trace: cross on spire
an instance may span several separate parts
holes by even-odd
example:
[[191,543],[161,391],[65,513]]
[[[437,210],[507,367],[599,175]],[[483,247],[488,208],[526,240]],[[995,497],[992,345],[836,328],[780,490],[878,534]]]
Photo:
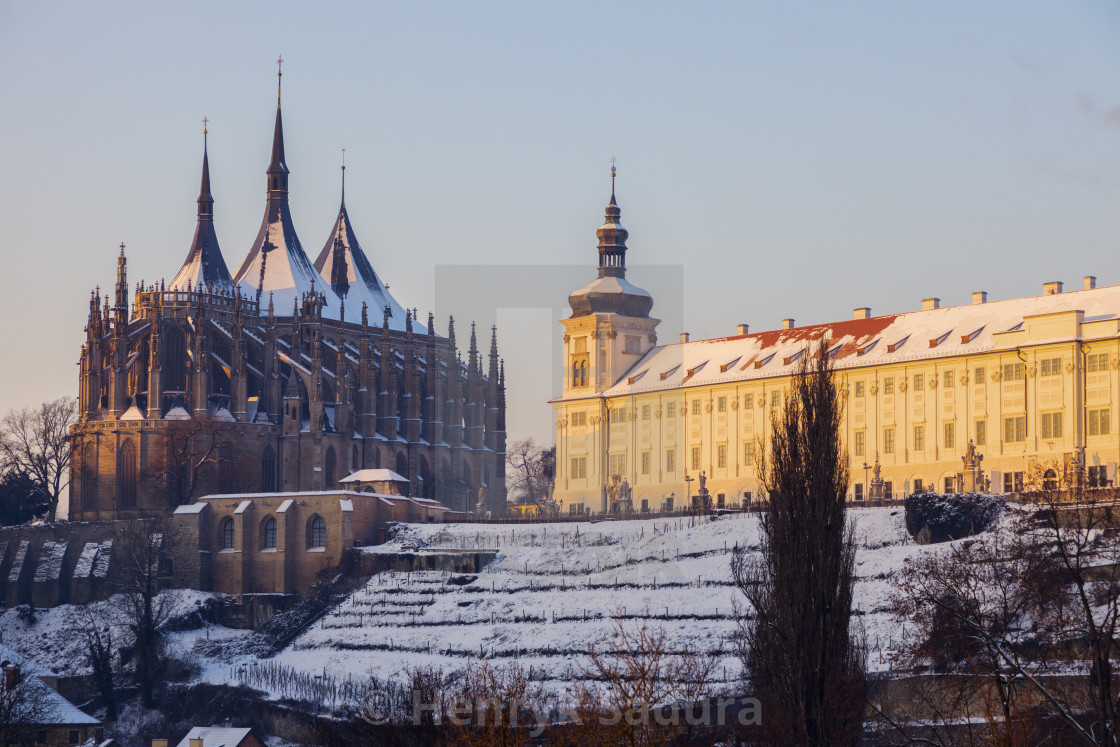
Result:
[[614,155],[612,155],[611,160],[611,177],[612,183],[611,200],[611,204],[615,204],[615,189],[616,167],[616,159]]
[[282,56],[278,56],[277,62],[278,68],[278,106],[280,97],[282,76],[282,65],[283,61]]
[[204,136],[208,134],[208,121],[209,121],[207,117],[204,117],[202,121],[204,125]]

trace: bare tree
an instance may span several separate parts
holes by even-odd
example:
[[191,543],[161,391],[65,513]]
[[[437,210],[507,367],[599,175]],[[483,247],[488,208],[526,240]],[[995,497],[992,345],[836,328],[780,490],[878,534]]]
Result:
[[112,623],[95,615],[91,605],[80,605],[78,609],[81,622],[75,632],[83,638],[85,643],[84,652],[87,664],[91,669],[94,682],[105,710],[105,721],[113,721],[117,720],[117,707],[115,687],[115,673],[114,660],[119,653],[113,634]]
[[[1057,489],[1025,494],[1026,505],[1005,522],[1002,529],[976,541],[954,544],[937,555],[912,560],[899,578],[894,604],[896,613],[916,631],[909,661],[969,677],[973,701],[997,700],[1001,722],[1022,722],[1028,707],[1030,716],[1046,715],[1061,722],[1082,744],[1120,745],[1120,705],[1117,701],[1115,667],[1120,621],[1120,543],[1112,505],[1100,505],[1075,486],[1064,497]],[[959,716],[974,715],[977,709],[974,702]],[[1071,678],[1070,671],[1085,673]]]
[[539,503],[547,499],[555,471],[555,447],[545,449],[538,446],[533,438],[529,437],[515,442],[507,448],[506,459],[508,468],[506,473],[507,485],[510,495],[522,503]]
[[545,725],[536,723],[539,708],[545,697],[541,684],[532,681],[529,671],[517,664],[497,668],[484,661],[472,661],[467,666],[447,701],[444,719],[448,726],[449,736],[448,743],[462,747],[515,747],[534,743]]
[[46,726],[56,723],[62,715],[59,711],[58,704],[61,698],[36,676],[22,674],[19,667],[11,665],[0,671],[0,724],[0,744],[34,744],[38,733]]
[[740,654],[749,683],[761,702],[770,741],[777,744],[818,745],[856,744],[862,729],[866,667],[862,642],[851,630],[854,556],[854,525],[844,514],[849,469],[840,439],[843,405],[835,384],[826,340],[819,343],[815,351],[806,349],[782,411],[773,418],[769,453],[764,464],[763,483],[770,500],[760,516],[760,552],[735,552],[732,561],[733,579],[751,608],[738,607]]
[[578,716],[589,735],[606,744],[652,745],[673,743],[690,727],[689,719],[683,718],[684,711],[710,696],[716,661],[715,656],[699,651],[674,652],[664,628],[650,625],[646,618],[629,627],[620,611],[615,612],[613,632],[589,649],[589,664],[582,671],[590,681],[577,688]]
[[169,516],[160,517],[131,521],[123,527],[114,552],[119,569],[112,584],[114,594],[111,598],[115,607],[123,617],[134,636],[136,678],[144,707],[154,707],[154,692],[161,670],[162,635],[161,628],[173,612],[173,600],[168,594],[161,594],[171,577],[171,559],[179,542],[175,527]]
[[[148,478],[159,489],[171,494],[178,505],[190,503],[205,481],[205,474],[217,469],[220,474],[224,468],[236,483],[236,473],[246,471],[235,469],[234,458],[229,453],[236,448],[236,434],[234,424],[205,415],[200,415],[190,420],[168,422],[168,427],[163,431],[164,443],[164,458],[153,462],[154,466],[148,471]],[[230,485],[231,489],[236,492],[237,485]]]
[[60,497],[69,486],[69,468],[72,451],[70,428],[76,421],[77,400],[70,397],[63,397],[36,407],[10,411],[0,422],[0,460],[6,468],[16,470],[31,479],[49,502],[48,521],[55,521]]

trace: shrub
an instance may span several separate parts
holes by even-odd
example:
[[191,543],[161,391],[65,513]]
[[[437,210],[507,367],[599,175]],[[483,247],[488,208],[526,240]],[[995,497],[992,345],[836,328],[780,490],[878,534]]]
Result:
[[929,492],[909,496],[905,502],[905,519],[907,531],[920,544],[940,543],[970,536],[988,530],[1007,506],[1003,496],[974,493],[951,494],[945,495]]

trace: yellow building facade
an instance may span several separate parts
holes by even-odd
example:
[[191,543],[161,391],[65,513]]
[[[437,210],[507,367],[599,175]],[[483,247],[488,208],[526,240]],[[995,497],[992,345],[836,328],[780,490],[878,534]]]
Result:
[[[923,299],[921,311],[873,317],[867,308],[856,309],[850,320],[801,328],[786,319],[781,329],[752,333],[743,325],[730,337],[658,345],[650,295],[625,282],[625,238],[613,192],[605,224],[600,230],[600,278],[569,297],[574,314],[564,321],[565,382],[561,395],[554,399],[557,452],[554,498],[564,511],[654,511],[689,507],[703,477],[714,507],[762,499],[759,464],[776,413],[788,391],[799,359],[821,340],[827,340],[845,402],[843,439],[850,459],[850,500],[903,496],[925,489],[952,491],[981,487],[998,494],[1077,481],[1094,488],[1114,484],[1120,453],[1115,410],[1120,384],[1120,286],[1097,288],[1095,278],[1086,276],[1081,290],[1065,292],[1061,283],[1045,283],[1040,296],[989,302],[985,292],[972,293],[972,304],[942,307],[938,299]],[[983,460],[966,461],[973,452]]]

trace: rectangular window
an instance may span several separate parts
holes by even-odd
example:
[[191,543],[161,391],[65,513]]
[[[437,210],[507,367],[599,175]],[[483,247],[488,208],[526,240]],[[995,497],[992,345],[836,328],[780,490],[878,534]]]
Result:
[[894,377],[885,377],[883,380],[883,393],[886,395],[890,395],[894,393]]
[[755,465],[755,441],[744,441],[743,458],[744,462],[747,467],[751,467]]
[[726,396],[720,396],[717,401],[717,411],[722,413],[727,411],[727,400]]
[[727,467],[727,444],[719,444],[717,447],[717,467],[723,469]]
[[925,449],[924,438],[924,425],[915,425],[913,431],[913,446],[916,451],[921,451]]
[[924,386],[924,375],[920,373],[913,376],[913,382],[914,390],[916,393],[922,390]]
[[651,454],[648,450],[641,453],[641,474],[646,475],[650,475],[651,459]]
[[1024,378],[1024,364],[1020,362],[1019,363],[1005,364],[1003,367],[1003,373],[1002,378],[1005,383],[1014,383],[1020,381]]
[[1062,420],[1063,412],[1054,412],[1052,413],[1043,413],[1041,416],[1041,437],[1044,439],[1056,439],[1062,437]]
[[1052,376],[1058,376],[1061,372],[1061,358],[1049,358],[1040,360],[1039,371],[1040,375],[1045,377]]
[[586,457],[571,457],[571,479],[586,479]]
[[696,416],[700,415],[701,409],[701,403],[699,399],[692,399],[692,415]]
[[643,405],[641,410],[642,416],[642,421],[648,421],[650,418],[650,405]]
[[691,462],[693,470],[701,470],[701,447],[696,446],[691,448]]
[[856,381],[855,384],[855,397],[865,397],[865,381]]
[[949,422],[944,424],[944,444],[945,448],[955,448],[955,423]]
[[866,432],[861,430],[854,433],[854,451],[856,456],[864,456],[866,447],[865,441],[866,439]]
[[779,390],[775,390],[771,392],[771,407],[778,407],[780,404],[780,398],[781,394]]
[[944,478],[944,493],[946,494],[955,493],[954,484],[955,480],[952,476],[948,476]]
[[985,385],[985,379],[986,371],[985,367],[976,367],[974,370],[974,385]]
[[1017,493],[1023,491],[1023,472],[1008,472],[1003,474],[1003,493]]
[[986,420],[977,420],[975,424],[975,445],[980,446],[986,446]]
[[668,418],[674,418],[676,415],[676,402],[671,402],[667,404],[666,413]]
[[753,393],[744,395],[743,405],[745,409],[752,409],[754,406],[754,397]]
[[913,485],[913,493],[918,494],[922,493],[924,489],[924,485],[922,479],[916,478]]
[[1107,487],[1107,468],[1103,465],[1098,466],[1088,466],[1088,487],[1092,488]]
[[893,500],[893,481],[884,481],[884,498],[888,500]]
[[1110,434],[1110,410],[1106,408],[1090,410],[1088,414],[1089,424],[1089,436],[1107,435]]
[[571,414],[571,425],[574,427],[580,427],[586,425],[586,412],[575,412]]
[[854,486],[854,500],[860,501],[864,499],[864,485],[861,483],[856,483]]
[[610,411],[610,422],[613,424],[626,422],[626,408],[620,407]]
[[1108,370],[1109,358],[1109,353],[1087,355],[1087,372],[1091,373],[1100,372],[1104,372]]
[[671,473],[675,473],[675,449],[669,449],[666,453],[666,472]]
[[1026,435],[1026,420],[1025,416],[1012,416],[1004,419],[1004,442],[1009,443],[1017,443],[1025,441]]
[[950,370],[943,373],[943,387],[947,389],[954,387],[954,371]]
[[893,454],[895,450],[895,432],[893,427],[891,428],[885,428],[883,433],[884,453],[889,454]]
[[609,476],[623,476],[626,471],[626,452],[609,455]]

